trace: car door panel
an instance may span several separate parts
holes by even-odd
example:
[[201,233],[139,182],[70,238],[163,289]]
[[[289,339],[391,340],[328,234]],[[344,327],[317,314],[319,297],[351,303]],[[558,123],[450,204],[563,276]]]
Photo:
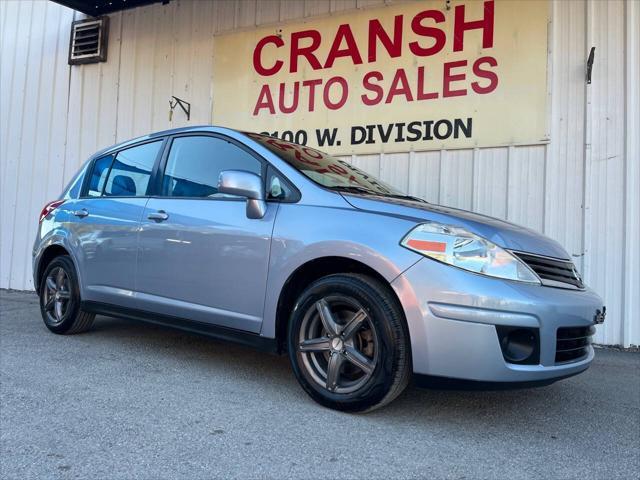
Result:
[[[141,224],[137,278],[140,306],[146,310],[259,333],[262,320],[272,230],[278,204],[270,204],[263,219],[247,219],[244,200],[222,200],[174,198],[152,198],[147,205]],[[165,212],[169,217],[164,221],[149,220],[148,215],[159,211]]]
[[103,197],[80,199],[75,202],[74,211],[86,211],[87,215],[83,217],[76,217],[73,221],[71,229],[77,246],[76,251],[77,260],[83,273],[85,299],[94,301],[134,307],[135,275],[137,248],[137,232],[148,198],[141,197],[127,198],[113,198]]
[[201,135],[182,135],[173,138],[163,161],[161,181],[157,182],[160,195],[151,198],[143,215],[140,232],[137,277],[138,303],[145,310],[257,333],[261,330],[272,232],[278,205],[270,204],[263,219],[248,219],[246,211],[246,199],[217,192],[220,171],[236,169],[262,176],[264,165],[252,152],[224,137]]

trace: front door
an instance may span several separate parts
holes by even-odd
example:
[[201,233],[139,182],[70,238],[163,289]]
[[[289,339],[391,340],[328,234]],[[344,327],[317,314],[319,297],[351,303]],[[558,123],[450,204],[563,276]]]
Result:
[[262,219],[249,219],[245,214],[246,199],[217,193],[218,178],[221,171],[231,169],[249,171],[259,175],[263,175],[263,164],[252,153],[222,137],[199,135],[173,138],[165,163],[159,196],[150,199],[143,215],[139,238],[137,278],[137,303],[145,310],[252,332],[259,332],[262,320],[271,239],[277,204],[269,204],[266,214]]

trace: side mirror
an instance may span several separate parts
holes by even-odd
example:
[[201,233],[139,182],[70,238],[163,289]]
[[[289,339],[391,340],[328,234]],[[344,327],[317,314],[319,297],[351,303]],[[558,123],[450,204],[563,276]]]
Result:
[[227,170],[220,172],[217,192],[244,197],[247,199],[246,208],[246,214],[248,218],[255,219],[263,218],[266,212],[266,205],[261,178],[257,175],[246,171],[236,170]]

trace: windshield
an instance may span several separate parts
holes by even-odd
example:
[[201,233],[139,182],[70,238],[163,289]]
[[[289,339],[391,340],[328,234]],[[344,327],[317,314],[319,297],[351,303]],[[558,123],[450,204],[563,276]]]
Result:
[[366,193],[389,196],[405,196],[402,192],[369,174],[351,165],[345,161],[309,147],[296,144],[265,135],[245,132],[245,134],[262,145],[315,182],[330,189]]

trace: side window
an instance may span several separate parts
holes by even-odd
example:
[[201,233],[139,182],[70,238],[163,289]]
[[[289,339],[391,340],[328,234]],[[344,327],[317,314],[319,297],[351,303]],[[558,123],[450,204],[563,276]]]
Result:
[[162,144],[161,140],[130,148],[119,152],[114,160],[104,188],[104,196],[145,196],[155,161]]
[[292,200],[295,196],[293,191],[289,185],[276,171],[273,167],[269,166],[267,173],[267,200],[276,200],[281,201]]
[[107,155],[109,156],[102,157],[96,160],[93,164],[93,168],[89,182],[89,185],[87,195],[92,197],[101,196],[108,173],[109,175],[109,170],[113,161],[113,155]]
[[260,161],[241,148],[223,139],[206,136],[176,137],[172,143],[164,173],[162,190],[164,196],[183,197],[228,197],[228,195],[218,193],[217,186],[220,172],[226,170],[245,170],[261,176],[262,165]]

